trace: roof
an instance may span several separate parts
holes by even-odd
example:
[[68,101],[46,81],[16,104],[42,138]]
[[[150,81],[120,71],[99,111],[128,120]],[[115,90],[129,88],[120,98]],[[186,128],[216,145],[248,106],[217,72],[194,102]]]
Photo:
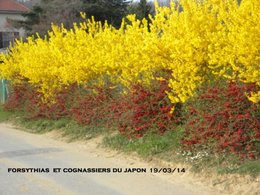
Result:
[[30,9],[25,6],[13,0],[0,0],[0,12],[13,12],[11,13],[16,12],[25,12],[30,11],[28,10]]

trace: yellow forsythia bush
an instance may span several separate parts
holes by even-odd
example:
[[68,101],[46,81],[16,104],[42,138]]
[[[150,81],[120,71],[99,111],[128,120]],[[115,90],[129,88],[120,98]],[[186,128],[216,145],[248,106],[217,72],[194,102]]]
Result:
[[[46,98],[51,98],[53,91],[75,83],[79,85],[89,84],[102,85],[107,82],[115,86],[123,86],[127,87],[134,83],[141,83],[148,86],[155,79],[166,79],[163,74],[158,74],[162,70],[170,72],[169,86],[171,90],[166,92],[173,103],[184,102],[194,94],[196,89],[210,78],[215,78],[224,76],[233,79],[239,79],[244,82],[260,84],[259,62],[260,30],[260,22],[259,18],[260,0],[242,0],[240,5],[234,0],[182,0],[179,5],[172,2],[170,7],[160,7],[155,3],[157,12],[149,27],[146,20],[137,20],[134,15],[130,15],[123,21],[120,29],[116,29],[108,24],[103,25],[93,19],[74,25],[74,29],[67,29],[53,25],[51,30],[46,38],[34,37],[29,37],[26,42],[17,41],[14,47],[10,49],[9,54],[0,56],[4,62],[0,67],[0,76],[16,83],[26,80],[32,85],[39,87]],[[257,103],[260,99],[260,92],[253,94],[248,94],[250,100]]]

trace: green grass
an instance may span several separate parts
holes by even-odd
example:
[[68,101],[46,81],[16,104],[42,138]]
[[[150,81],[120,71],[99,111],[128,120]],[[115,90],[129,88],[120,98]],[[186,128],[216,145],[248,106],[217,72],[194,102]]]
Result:
[[49,132],[53,130],[61,130],[63,136],[66,136],[68,139],[68,141],[80,140],[85,139],[90,139],[98,136],[99,135],[105,135],[110,133],[111,131],[112,130],[101,126],[97,126],[83,125],[77,123],[73,120],[70,118],[62,118],[57,120],[41,118],[34,119],[30,119],[23,117],[23,113],[15,112],[10,115],[12,116],[10,121],[18,126],[19,126],[32,133],[37,133],[39,134]]
[[100,135],[105,135],[109,134],[112,130],[102,126],[83,125],[78,124],[74,121],[69,121],[71,122],[67,124],[65,128],[62,128],[63,132],[65,136],[69,136],[71,141],[75,140],[84,139],[84,140],[89,139],[96,137]]
[[66,128],[72,121],[71,119],[67,118],[63,118],[58,120],[44,119],[28,119],[24,118],[18,114],[16,117],[11,120],[13,122],[19,126],[23,127],[24,128],[33,133],[43,133],[54,130]]
[[259,175],[260,171],[260,161],[258,160],[256,161],[250,161],[246,162],[239,167],[237,171],[238,173],[242,174],[246,174],[250,173],[250,175],[255,176]]
[[242,162],[237,159],[238,160],[234,160],[229,163],[226,163],[225,166],[221,166],[217,167],[217,172],[221,174],[228,174],[237,173],[241,175],[249,175],[253,177],[256,177],[260,175],[260,160],[246,160]]
[[114,149],[123,150],[127,152],[136,152],[140,155],[144,157],[146,157],[158,154],[167,152],[167,151],[175,149],[179,146],[180,140],[182,136],[182,131],[179,129],[178,129],[166,132],[163,136],[156,133],[149,133],[143,137],[141,138],[137,138],[129,139],[124,136],[120,134],[105,137],[103,141],[104,146],[110,147]]
[[49,119],[43,118],[29,119],[25,117],[24,113],[15,111],[16,112],[9,112],[3,111],[2,107],[0,110],[0,122],[5,122],[3,121],[9,122],[21,127],[26,131],[33,133],[37,133],[40,134],[52,131],[53,130],[59,130],[62,132],[63,136],[67,136],[69,142],[70,141],[82,139],[89,139],[97,136],[101,134],[106,134],[111,132],[111,130],[107,128],[100,126],[101,127],[95,126],[87,126],[78,124],[73,120],[69,118],[63,118],[56,120]]
[[62,133],[62,135],[67,137],[68,141],[81,140],[85,139],[84,140],[93,138],[101,134],[105,134],[109,132],[110,130],[106,128],[102,127],[94,126],[87,126],[79,124],[78,124],[73,120],[69,118],[62,118],[57,120],[45,119],[37,119],[29,120],[31,119],[18,118],[20,119],[15,119],[15,123],[19,126],[20,126],[33,133],[45,133],[54,130],[60,130]]
[[8,121],[13,114],[14,113],[10,112],[4,111],[2,107],[0,105],[0,122],[3,122]]

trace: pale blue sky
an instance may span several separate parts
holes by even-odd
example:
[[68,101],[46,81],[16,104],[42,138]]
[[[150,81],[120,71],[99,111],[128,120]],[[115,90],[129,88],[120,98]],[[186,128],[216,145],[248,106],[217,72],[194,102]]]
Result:
[[[158,2],[167,2],[169,0],[158,0]],[[135,2],[139,2],[141,0],[132,0]],[[153,2],[155,0],[146,0],[149,2]]]

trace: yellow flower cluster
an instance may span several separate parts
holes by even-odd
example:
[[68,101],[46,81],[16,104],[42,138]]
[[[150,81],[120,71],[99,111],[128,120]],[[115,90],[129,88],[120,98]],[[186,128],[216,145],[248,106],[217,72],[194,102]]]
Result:
[[[205,0],[201,1],[195,0],[184,0],[178,5],[172,2],[170,7],[159,7],[155,2],[157,14],[152,18],[149,28],[147,20],[137,20],[134,15],[130,15],[123,21],[120,29],[116,29],[107,24],[103,25],[93,19],[74,25],[74,29],[67,29],[53,25],[51,30],[46,38],[34,37],[29,37],[26,42],[17,41],[15,46],[11,49],[7,55],[0,55],[3,62],[0,67],[0,76],[14,82],[28,81],[32,85],[40,87],[42,93],[48,98],[52,96],[53,91],[72,84],[85,85],[83,84],[102,85],[107,81],[114,86],[121,85],[127,87],[133,83],[139,82],[148,85],[155,79],[167,79],[158,73],[166,70],[170,72],[169,86],[171,90],[166,92],[173,103],[184,102],[189,98],[194,95],[196,88],[206,81],[215,77],[224,76],[231,78],[237,78],[244,82],[252,82],[260,85],[259,61],[260,31],[260,22],[259,18],[260,0],[243,0],[240,6],[236,0]],[[250,100],[256,102],[260,101],[260,92],[249,95]]]
[[[215,8],[218,14],[218,19],[221,25],[215,33],[211,37],[210,41],[211,41],[209,53],[210,58],[209,63],[211,67],[218,75],[233,79],[238,79],[246,83],[255,83],[260,87],[260,15],[260,0],[243,0],[239,6],[235,1],[221,1]],[[260,102],[260,90],[258,92],[249,96],[249,99],[254,102]]]

